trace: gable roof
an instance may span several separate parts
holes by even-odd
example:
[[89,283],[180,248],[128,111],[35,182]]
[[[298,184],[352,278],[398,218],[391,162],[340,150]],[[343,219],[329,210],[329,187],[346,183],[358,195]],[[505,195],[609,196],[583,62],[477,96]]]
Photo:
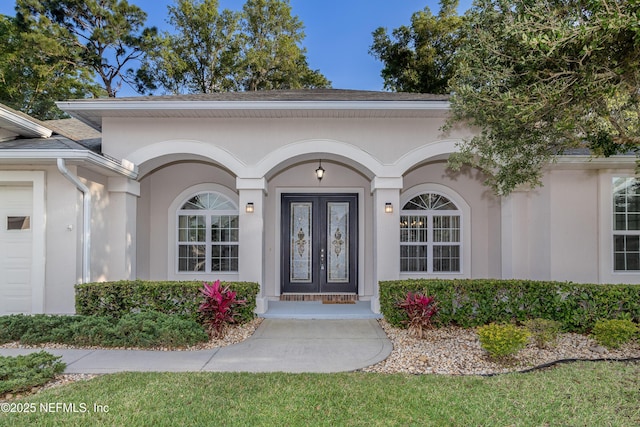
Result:
[[375,118],[410,117],[443,117],[448,114],[449,107],[448,96],[425,94],[365,91],[334,89],[307,89],[303,90],[288,90],[241,92],[164,96],[153,96],[121,98],[88,99],[58,102],[58,107],[99,131],[102,127],[102,119],[106,117],[129,118],[168,118],[172,117],[191,118]]
[[12,139],[16,137],[33,137],[46,138],[52,135],[52,131],[45,126],[42,122],[26,114],[1,104],[0,105],[0,130],[5,131],[0,134],[0,142]]

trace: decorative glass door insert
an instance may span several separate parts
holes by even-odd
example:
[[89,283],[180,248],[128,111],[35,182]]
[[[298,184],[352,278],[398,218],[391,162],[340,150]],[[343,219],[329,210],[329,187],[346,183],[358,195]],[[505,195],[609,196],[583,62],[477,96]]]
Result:
[[349,293],[357,291],[357,194],[283,194],[282,199],[282,246],[283,250],[282,277],[282,292],[316,293],[339,292]]

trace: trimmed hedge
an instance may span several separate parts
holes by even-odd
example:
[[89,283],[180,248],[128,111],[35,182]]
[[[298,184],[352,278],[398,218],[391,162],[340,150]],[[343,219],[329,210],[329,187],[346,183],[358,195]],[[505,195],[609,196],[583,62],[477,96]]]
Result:
[[[199,291],[204,286],[202,281],[192,282],[149,281],[136,280],[134,281],[102,282],[76,285],[75,289],[76,297],[76,313],[82,315],[109,316],[118,318],[130,313],[152,311],[181,316],[198,321],[198,308],[203,299]],[[259,285],[251,282],[223,282],[222,286],[228,286],[237,293],[237,298],[247,300],[246,305],[236,307],[238,314],[236,318],[239,324],[253,319]]]
[[527,319],[540,318],[555,320],[561,323],[564,330],[583,333],[592,329],[597,320],[623,317],[632,319],[636,322],[640,322],[640,285],[612,285],[578,284],[567,282],[555,282],[516,280],[475,279],[455,280],[432,279],[414,279],[379,282],[381,310],[386,320],[394,326],[402,326],[407,317],[404,311],[396,306],[397,302],[403,300],[408,292],[417,292],[436,297],[440,312],[432,319],[434,324],[440,326],[453,324],[465,327],[474,327],[496,322],[523,321]]

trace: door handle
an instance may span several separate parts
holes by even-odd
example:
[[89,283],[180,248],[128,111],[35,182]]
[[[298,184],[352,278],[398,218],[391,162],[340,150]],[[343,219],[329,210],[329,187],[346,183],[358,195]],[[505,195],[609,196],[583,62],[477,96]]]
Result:
[[324,261],[325,257],[325,253],[324,248],[322,248],[320,254],[320,269],[323,270],[325,269],[325,263]]

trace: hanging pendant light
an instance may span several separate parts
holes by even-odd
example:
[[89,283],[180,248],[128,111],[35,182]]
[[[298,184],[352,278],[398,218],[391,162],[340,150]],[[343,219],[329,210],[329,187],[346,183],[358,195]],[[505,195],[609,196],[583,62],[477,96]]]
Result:
[[325,171],[325,170],[322,166],[321,161],[320,159],[318,168],[315,170],[317,179],[320,181],[323,179]]

